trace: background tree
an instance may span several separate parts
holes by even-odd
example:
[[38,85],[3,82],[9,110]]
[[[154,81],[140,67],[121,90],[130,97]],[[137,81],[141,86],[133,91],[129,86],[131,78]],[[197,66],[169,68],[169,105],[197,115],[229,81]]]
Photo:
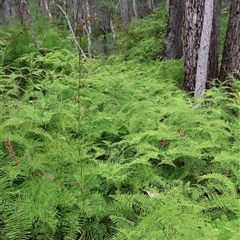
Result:
[[50,2],[49,2],[46,0],[39,0],[39,8],[41,12],[44,16],[45,13],[48,17],[50,22],[52,22],[52,15],[50,11]]
[[16,5],[14,0],[0,0],[0,18],[0,22],[5,23],[9,23],[10,21],[11,20],[18,17],[19,16],[18,9],[17,5]]
[[211,80],[217,78],[218,76],[219,55],[219,45],[220,25],[220,20],[221,10],[222,0],[214,0],[214,5],[213,10],[214,8],[213,15],[212,28],[211,35],[209,56],[208,69],[208,75],[206,84],[206,88],[210,88],[211,84]]
[[[88,57],[91,58],[92,56],[92,48],[91,50],[92,43],[91,39],[92,35],[92,32],[91,21],[87,21],[85,25],[85,29],[87,33],[88,45]],[[90,12],[89,1],[87,0],[85,0],[86,8],[87,18],[91,17],[90,16]]]
[[138,18],[138,16],[137,5],[136,0],[132,0],[133,12],[135,17]]
[[181,58],[183,53],[182,52],[182,42],[181,38],[182,28],[182,22],[184,10],[183,5],[184,7],[183,1],[175,0],[171,0],[169,1],[168,18],[168,22],[166,35],[166,39],[164,45],[164,50],[163,54],[165,59],[168,59]]
[[[231,78],[226,77],[230,74],[233,74],[233,76],[239,79],[240,77],[239,70],[240,72],[240,17],[240,0],[232,0],[231,4],[229,21],[226,36],[224,47],[220,73],[219,78],[222,82],[227,80],[227,86],[232,87]],[[236,69],[238,72],[233,73]]]
[[121,17],[123,24],[125,25],[129,23],[129,6],[128,2],[129,4],[128,0],[122,0],[120,5]]

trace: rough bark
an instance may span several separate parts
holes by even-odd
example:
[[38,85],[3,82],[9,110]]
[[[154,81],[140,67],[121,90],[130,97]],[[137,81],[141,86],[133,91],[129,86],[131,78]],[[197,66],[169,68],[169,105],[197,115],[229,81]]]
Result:
[[[230,9],[230,15],[229,19],[227,32],[224,47],[219,78],[221,82],[227,81],[226,85],[232,88],[232,82],[231,77],[228,77],[229,74],[232,74],[235,78],[240,79],[240,73],[239,75],[240,67],[240,0],[232,0],[231,6]],[[237,69],[238,73],[235,71]]]
[[211,80],[216,78],[218,77],[218,73],[219,45],[220,24],[220,16],[222,0],[214,0],[214,8],[212,26],[211,37],[210,48],[209,57],[208,70],[208,74],[206,86],[207,89],[211,87]]
[[15,0],[2,0],[0,3],[0,23],[2,24],[6,24],[10,22],[12,20],[18,17],[19,17],[18,8],[19,7],[15,4]]
[[199,48],[202,29],[203,14],[204,0],[197,0],[199,1],[191,0],[186,0],[185,10],[184,29],[183,45],[184,65],[184,75],[183,86],[184,90],[189,91],[194,91],[195,87],[195,82],[197,66],[198,56],[198,52]]
[[208,74],[208,62],[210,46],[210,42],[212,26],[213,16],[213,12],[214,0],[207,0],[205,3],[204,14],[203,25],[202,29],[200,45],[198,55],[197,69],[196,76],[196,81],[194,95],[195,98],[203,95],[205,91],[206,82]]
[[182,45],[181,36],[182,28],[183,8],[183,1],[175,0],[171,0],[169,1],[168,22],[167,29],[166,38],[164,46],[164,50],[163,54],[165,59],[168,59],[181,58],[183,54],[182,51]]

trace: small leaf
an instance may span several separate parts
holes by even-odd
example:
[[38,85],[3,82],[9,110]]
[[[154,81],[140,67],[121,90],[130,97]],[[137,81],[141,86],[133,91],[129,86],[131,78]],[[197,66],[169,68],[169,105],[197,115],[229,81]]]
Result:
[[182,129],[178,129],[177,132],[178,137],[179,136],[183,136],[184,134],[184,130]]
[[169,142],[165,139],[163,137],[160,141],[160,145],[163,147],[165,147],[168,143]]

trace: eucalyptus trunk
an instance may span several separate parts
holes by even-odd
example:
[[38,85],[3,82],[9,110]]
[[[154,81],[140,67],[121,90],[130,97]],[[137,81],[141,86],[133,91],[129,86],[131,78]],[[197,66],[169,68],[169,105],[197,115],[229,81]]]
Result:
[[132,0],[133,6],[133,10],[135,18],[136,17],[138,17],[137,6],[136,0]]
[[204,15],[203,24],[201,36],[200,45],[198,53],[197,69],[196,74],[196,80],[194,96],[195,98],[203,95],[205,91],[205,88],[208,75],[208,64],[209,56],[210,44],[211,32],[212,28],[214,0],[208,0],[205,2]]

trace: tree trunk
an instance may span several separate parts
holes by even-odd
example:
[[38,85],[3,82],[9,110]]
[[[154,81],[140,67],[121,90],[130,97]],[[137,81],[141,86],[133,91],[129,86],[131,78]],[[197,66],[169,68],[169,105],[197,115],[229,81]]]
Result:
[[[88,41],[88,57],[91,58],[92,58],[91,45],[92,45],[91,42],[92,29],[91,28],[91,21],[87,21],[86,24],[86,29]],[[86,7],[87,17],[91,16],[90,15],[89,3],[88,0],[84,0],[86,1]]]
[[183,86],[184,90],[189,91],[194,91],[195,87],[196,72],[197,68],[198,54],[200,43],[202,28],[203,16],[204,0],[197,0],[199,1],[191,0],[186,0],[185,10],[184,33],[183,44],[184,66],[184,75]]
[[122,0],[121,3],[121,18],[124,25],[125,25],[129,23],[129,17],[128,8],[129,8],[128,4],[128,0]]
[[167,29],[166,38],[164,46],[164,50],[163,54],[165,59],[168,59],[181,58],[183,54],[182,51],[182,45],[181,36],[182,28],[183,8],[183,2],[178,0],[170,0],[169,3],[168,20],[168,24]]
[[48,0],[39,0],[39,5],[40,11],[43,15],[46,14],[47,14],[49,19],[50,23],[52,22],[52,18],[51,13],[49,9],[49,5],[47,1]]
[[134,15],[137,19],[138,18],[137,7],[136,0],[132,0],[133,4],[133,9]]
[[166,0],[166,6],[168,12],[169,10],[169,1],[171,0]]
[[116,49],[116,33],[113,23],[113,16],[111,16],[110,21],[110,26],[112,34],[112,53],[115,53]]
[[211,31],[212,29],[213,14],[214,0],[207,0],[205,3],[204,14],[203,25],[202,29],[200,45],[198,55],[197,67],[196,78],[196,82],[194,96],[195,98],[203,95],[205,91],[205,89],[208,73],[208,62],[210,46]]
[[0,5],[0,11],[1,15],[0,20],[3,24],[7,24],[8,23],[13,19],[18,17],[19,16],[18,7],[16,3],[15,5],[15,0],[1,0]]
[[208,73],[206,87],[208,90],[211,86],[211,80],[216,78],[218,77],[218,73],[219,45],[220,25],[220,17],[222,0],[214,0],[214,8],[212,26],[211,39],[209,56]]
[[147,8],[149,9],[153,9],[153,5],[152,0],[147,0]]
[[224,47],[222,60],[219,78],[221,82],[227,81],[226,85],[231,88],[232,88],[232,82],[231,77],[227,77],[231,74],[237,79],[240,79],[240,74],[236,72],[234,72],[235,70],[240,71],[240,0],[232,0],[231,6],[230,9],[230,14],[226,36]]

